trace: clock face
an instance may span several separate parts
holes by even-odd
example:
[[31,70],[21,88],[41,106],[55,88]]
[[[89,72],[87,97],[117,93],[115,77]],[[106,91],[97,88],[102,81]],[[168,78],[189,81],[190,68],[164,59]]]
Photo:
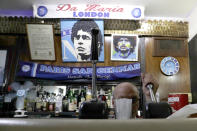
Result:
[[176,58],[172,57],[168,56],[170,57],[166,57],[161,61],[160,65],[161,71],[166,75],[170,75],[168,76],[175,75],[177,73],[178,73],[180,65],[179,67],[179,63]]

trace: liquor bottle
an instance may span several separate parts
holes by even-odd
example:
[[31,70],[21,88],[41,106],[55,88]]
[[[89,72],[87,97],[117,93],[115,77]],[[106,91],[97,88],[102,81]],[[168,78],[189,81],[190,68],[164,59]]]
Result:
[[78,94],[79,90],[74,90],[73,99],[74,97],[74,106],[75,110],[79,107],[77,106],[78,104],[78,98],[79,92]]
[[66,93],[64,97],[63,98],[63,111],[65,112],[69,111],[68,107],[69,109],[69,99],[70,91],[70,87],[67,87],[66,89]]
[[47,106],[46,107],[47,109],[45,110],[49,111],[49,107],[50,97],[50,93],[48,92],[46,92],[46,100]]
[[81,87],[80,89],[77,96],[77,109],[79,109],[79,105],[81,101],[81,91],[82,93]]
[[11,111],[11,106],[10,108],[11,104],[12,100],[11,101],[11,96],[9,95],[5,95],[4,98],[3,108],[3,112],[6,112]]
[[99,97],[99,100],[104,101],[106,101],[105,91],[101,88],[100,91],[100,93],[98,97]]
[[42,111],[46,112],[47,110],[47,95],[46,91],[44,91],[42,99]]
[[41,111],[42,102],[41,98],[42,100],[42,95],[38,92],[37,92],[36,105],[36,111],[39,112]]
[[50,93],[49,96],[49,100],[48,109],[50,112],[54,111],[54,93]]
[[62,103],[63,108],[63,112],[67,112],[68,110],[68,100],[66,94],[63,98]]
[[60,90],[61,90],[61,88],[57,89],[59,90],[58,94],[56,98],[55,107],[55,112],[57,113],[62,112],[62,99],[63,97]]
[[90,101],[92,99],[92,95],[91,86],[89,85],[86,90],[86,101]]
[[108,107],[111,108],[112,108],[112,94],[111,90],[108,90],[107,101]]
[[68,98],[68,111],[75,111],[76,108],[75,107],[74,103],[73,90],[70,90]]
[[82,89],[79,96],[78,108],[80,108],[82,102],[83,103],[85,100],[86,102],[85,96],[86,98],[85,93],[86,95],[85,90]]
[[32,102],[32,100],[31,99],[27,99],[26,107],[26,111],[31,112],[33,111]]
[[27,109],[25,109],[29,112],[33,112],[36,111],[36,105],[37,91],[35,90],[30,90],[32,91],[28,92],[26,97],[27,99],[27,107],[26,105]]
[[22,109],[27,110],[27,105],[28,101],[26,97],[24,99],[24,108]]

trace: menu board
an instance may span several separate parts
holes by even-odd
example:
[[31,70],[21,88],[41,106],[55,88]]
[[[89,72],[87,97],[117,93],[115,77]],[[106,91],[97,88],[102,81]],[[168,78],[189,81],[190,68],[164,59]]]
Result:
[[27,27],[27,31],[29,46],[31,58],[33,60],[48,60],[52,61],[55,60],[55,55],[54,42],[53,25],[41,24],[27,24],[26,27]]

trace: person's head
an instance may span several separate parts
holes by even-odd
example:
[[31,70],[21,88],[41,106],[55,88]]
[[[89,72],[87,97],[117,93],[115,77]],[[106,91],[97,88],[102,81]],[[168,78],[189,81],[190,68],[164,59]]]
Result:
[[139,106],[139,93],[137,87],[131,83],[127,82],[125,82],[118,84],[115,88],[113,94],[113,104],[115,100],[115,99],[119,99],[123,98],[132,99],[132,117],[134,118],[136,117]]
[[[95,28],[99,29],[98,25],[97,24],[94,20],[79,20],[73,25],[72,30],[71,39],[74,45],[75,49],[78,59],[79,60],[89,60],[91,57],[91,48],[92,38],[92,34],[91,32],[93,28]],[[99,31],[98,38],[98,56],[99,56],[103,45],[101,31]]]
[[136,44],[134,37],[130,36],[114,36],[113,40],[114,42],[115,47],[115,51],[119,53],[120,57],[127,58],[130,54],[134,52]]

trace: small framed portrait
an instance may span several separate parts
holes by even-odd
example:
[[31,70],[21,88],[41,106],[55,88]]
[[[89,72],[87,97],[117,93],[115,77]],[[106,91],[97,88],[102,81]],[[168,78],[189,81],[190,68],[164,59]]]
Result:
[[65,62],[90,62],[91,60],[91,55],[92,49],[91,51],[92,39],[92,33],[91,33],[94,28],[98,29],[99,31],[97,36],[98,40],[97,47],[98,45],[98,60],[99,62],[103,62],[104,60],[104,33],[103,20],[80,19],[79,20],[75,19],[62,19],[61,22],[61,35],[62,55],[62,61]]
[[114,61],[138,61],[138,36],[136,35],[127,35],[123,34],[125,35],[119,34],[112,34],[111,49],[111,60]]
[[0,87],[4,85],[2,84],[5,84],[5,78],[6,80],[5,75],[6,77],[5,73],[6,67],[7,53],[7,50],[5,49],[0,49]]

